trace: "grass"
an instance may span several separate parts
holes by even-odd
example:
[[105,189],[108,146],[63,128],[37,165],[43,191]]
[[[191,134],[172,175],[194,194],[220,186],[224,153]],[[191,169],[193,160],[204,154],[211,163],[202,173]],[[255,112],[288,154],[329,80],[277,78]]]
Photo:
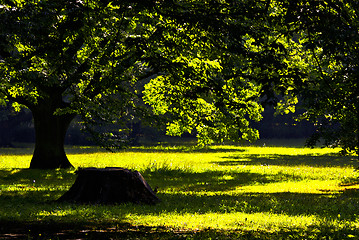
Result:
[[31,149],[0,149],[0,236],[10,236],[62,239],[70,238],[105,239],[263,239],[359,239],[359,210],[358,174],[354,169],[357,165],[356,156],[343,157],[338,154],[338,149],[290,147],[278,147],[268,143],[264,148],[261,142],[261,146],[214,146],[203,149],[181,146],[174,147],[166,146],[132,148],[116,153],[108,153],[92,147],[71,147],[67,149],[69,159],[75,167],[97,167],[118,166],[140,171],[152,187],[158,187],[158,196],[163,202],[153,206],[127,204],[106,206],[98,205],[79,205],[53,202],[71,187],[76,177],[74,170],[27,170],[31,156]]

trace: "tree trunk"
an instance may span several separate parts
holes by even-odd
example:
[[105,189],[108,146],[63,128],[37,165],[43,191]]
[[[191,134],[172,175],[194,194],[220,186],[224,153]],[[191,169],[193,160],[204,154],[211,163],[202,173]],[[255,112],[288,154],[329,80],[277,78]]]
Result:
[[155,193],[148,184],[139,172],[121,168],[106,168],[102,169],[92,168],[84,168],[77,171],[78,176],[70,189],[63,196],[58,199],[59,203],[65,201],[70,202],[88,204],[117,204],[130,202],[140,204],[154,204],[160,202]]
[[54,115],[54,111],[43,108],[38,108],[36,109],[32,109],[33,119],[34,119],[35,135],[36,139],[35,143],[35,147],[32,159],[30,164],[30,168],[35,169],[45,169],[68,168],[72,166],[67,157],[64,148],[64,142],[66,133],[69,125],[76,115],[72,114]]

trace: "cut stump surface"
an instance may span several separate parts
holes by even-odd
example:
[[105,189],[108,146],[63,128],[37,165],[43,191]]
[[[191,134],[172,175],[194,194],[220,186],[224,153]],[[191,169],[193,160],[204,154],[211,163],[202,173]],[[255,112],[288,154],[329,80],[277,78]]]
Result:
[[65,194],[58,199],[59,203],[64,201],[69,202],[91,204],[116,204],[132,202],[138,204],[154,204],[160,202],[154,192],[149,185],[138,171],[133,171],[123,168],[109,168],[84,168],[77,171],[77,177],[74,184],[72,186]]

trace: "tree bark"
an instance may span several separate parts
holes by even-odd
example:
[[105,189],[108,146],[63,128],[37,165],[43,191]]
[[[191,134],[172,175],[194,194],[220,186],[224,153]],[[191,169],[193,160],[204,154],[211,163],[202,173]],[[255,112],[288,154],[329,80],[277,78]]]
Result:
[[138,171],[132,171],[127,169],[114,167],[101,169],[93,168],[89,168],[79,169],[77,172],[78,175],[75,182],[69,190],[57,200],[62,203],[63,201],[84,204],[116,204],[132,202],[138,204],[155,204],[160,202],[154,192],[149,185]]
[[33,117],[34,121],[35,133],[36,140],[35,143],[35,147],[32,159],[30,165],[30,169],[46,169],[69,168],[73,166],[69,161],[66,155],[64,148],[64,142],[66,133],[69,126],[71,122],[76,115],[72,114],[54,115],[54,112],[51,108],[47,109],[43,107],[42,108],[38,107],[38,108],[32,110]]

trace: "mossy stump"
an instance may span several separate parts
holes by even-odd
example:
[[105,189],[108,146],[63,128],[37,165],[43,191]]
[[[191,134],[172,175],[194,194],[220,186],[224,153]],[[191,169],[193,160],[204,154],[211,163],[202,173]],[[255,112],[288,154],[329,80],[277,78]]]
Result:
[[62,196],[57,200],[60,202],[69,202],[85,204],[113,204],[130,203],[128,202],[139,204],[155,204],[160,202],[154,192],[149,185],[138,171],[132,171],[124,168],[111,167],[107,168],[86,168],[80,169],[76,172],[78,176],[70,189]]

